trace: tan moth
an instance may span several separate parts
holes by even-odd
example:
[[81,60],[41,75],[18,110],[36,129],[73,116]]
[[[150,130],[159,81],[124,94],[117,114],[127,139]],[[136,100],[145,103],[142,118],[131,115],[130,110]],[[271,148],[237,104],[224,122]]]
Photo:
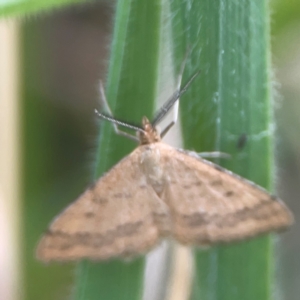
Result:
[[260,187],[249,181],[240,177],[225,169],[201,158],[195,153],[174,148],[162,142],[161,139],[173,125],[175,120],[159,134],[155,127],[170,109],[176,104],[191,82],[197,75],[196,73],[182,90],[178,90],[164,105],[151,123],[144,116],[141,127],[127,125],[107,115],[97,112],[100,117],[112,121],[118,133],[137,140],[137,138],[119,130],[118,125],[126,126],[137,131],[139,146],[131,153],[100,178],[59,215],[58,215],[40,241],[37,250],[37,258],[43,261],[67,261],[84,259],[103,260],[115,257],[132,257],[143,254],[157,245],[162,238],[171,236],[180,243],[193,246],[205,246],[242,240],[273,231],[279,231],[291,225],[293,221],[292,215],[283,202]]

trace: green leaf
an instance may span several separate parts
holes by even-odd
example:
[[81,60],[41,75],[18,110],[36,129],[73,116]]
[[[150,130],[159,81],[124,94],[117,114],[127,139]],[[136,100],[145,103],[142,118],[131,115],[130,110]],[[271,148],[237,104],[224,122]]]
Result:
[[0,2],[0,17],[7,17],[18,16],[31,13],[36,13],[42,11],[50,11],[48,10],[71,4],[93,2],[90,0],[46,0],[48,1],[42,0],[4,0]]
[[[192,48],[187,64],[184,77],[191,76],[197,69],[202,71],[187,93],[181,98],[182,128],[185,148],[200,151],[222,151],[230,154],[232,158],[227,161],[218,161],[225,167],[270,190],[273,172],[272,133],[272,120],[269,71],[269,13],[266,1],[256,0],[246,0],[238,1],[226,0],[212,1],[208,0],[196,1],[184,1],[176,0],[171,2],[171,13],[173,25],[173,40],[175,52],[176,66],[178,67],[187,48]],[[192,299],[202,299],[219,300],[250,299],[263,300],[270,299],[273,261],[271,240],[266,236],[236,244],[214,247],[205,251],[197,250],[195,254],[196,272]],[[239,139],[246,137],[247,141],[243,147],[239,147]]]
[[[162,25],[161,18],[162,7],[159,0],[145,2],[137,0],[119,0],[117,4],[115,21],[106,89],[107,98],[115,117],[131,123],[140,123],[143,115],[151,116],[154,108],[157,88],[158,67],[161,29]],[[98,263],[85,261],[79,264],[75,299],[81,300],[86,299],[92,300],[105,299],[125,299],[132,300],[141,298],[143,281],[144,258],[142,257],[131,262],[113,261],[102,263]],[[96,165],[96,173],[97,177],[105,172],[127,154],[131,152],[136,145],[125,137],[116,136],[112,129],[112,125],[107,122],[102,122],[99,142],[98,161]],[[126,169],[123,174],[126,176]]]

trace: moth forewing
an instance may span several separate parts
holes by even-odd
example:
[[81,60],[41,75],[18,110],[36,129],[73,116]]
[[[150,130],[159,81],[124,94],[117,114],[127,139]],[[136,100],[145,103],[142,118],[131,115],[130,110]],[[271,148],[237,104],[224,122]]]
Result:
[[170,147],[164,148],[162,151],[170,183],[166,189],[164,196],[169,205],[173,222],[173,236],[181,243],[196,245],[200,246],[246,239],[254,236],[272,231],[279,231],[288,227],[292,224],[293,218],[291,213],[281,200],[271,195],[260,187],[219,166],[198,157]]
[[129,257],[143,254],[153,247],[158,241],[159,233],[152,216],[157,209],[156,203],[157,197],[153,190],[146,183],[146,179],[139,166],[140,156],[140,151],[138,147],[136,150],[120,162],[88,189],[73,203],[54,220],[40,242],[37,249],[37,257],[44,261],[59,260],[57,261],[76,260],[86,258],[94,260],[107,259],[113,257]]

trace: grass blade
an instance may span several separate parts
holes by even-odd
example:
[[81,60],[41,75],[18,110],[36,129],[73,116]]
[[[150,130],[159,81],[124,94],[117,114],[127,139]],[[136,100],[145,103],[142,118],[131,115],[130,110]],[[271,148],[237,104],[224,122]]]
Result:
[[9,1],[1,1],[0,6],[0,17],[8,17],[23,16],[26,14],[37,13],[43,11],[48,11],[55,8],[56,9],[60,7],[75,4],[91,2],[93,1],[79,0],[36,0],[35,1],[29,0],[16,0],[12,1],[8,0]]
[[[143,115],[150,116],[154,108],[156,96],[161,24],[161,4],[159,0],[143,2],[136,0],[119,0],[117,3],[115,23],[106,89],[107,98],[115,117],[130,122],[140,123]],[[93,263],[85,261],[79,264],[75,299],[81,300],[86,299],[125,299],[132,300],[141,298],[143,281],[144,257],[129,263],[118,261],[112,261],[105,263]],[[101,125],[101,129],[96,176],[100,175],[111,167],[125,155],[132,151],[135,145],[122,137],[116,136],[112,129],[112,125],[106,122]],[[126,177],[126,169],[123,173]]]
[[[173,31],[176,64],[178,67],[187,48],[191,47],[191,54],[186,67],[186,78],[200,68],[202,73],[181,101],[182,127],[185,148],[200,151],[212,151],[216,150],[231,154],[232,160],[220,161],[223,166],[269,189],[271,188],[273,162],[271,130],[272,126],[272,118],[270,96],[269,59],[269,13],[266,1],[253,0],[233,1],[228,0],[210,1],[179,1],[172,1]],[[192,299],[232,299],[256,299],[263,300],[270,299],[273,261],[271,241],[269,237],[260,237],[239,244],[216,247],[206,251],[197,251],[195,255],[196,261],[196,275]],[[247,137],[247,143],[242,147],[238,146],[239,137]]]

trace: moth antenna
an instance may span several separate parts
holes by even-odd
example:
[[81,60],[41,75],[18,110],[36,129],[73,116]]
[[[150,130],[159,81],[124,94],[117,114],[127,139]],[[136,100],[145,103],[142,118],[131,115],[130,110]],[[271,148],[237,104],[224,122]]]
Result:
[[[113,127],[116,134],[120,135],[135,141],[139,143],[139,139],[134,135],[128,133],[119,129],[118,126],[119,125],[126,127],[128,127],[128,124],[115,119],[112,114],[112,112],[107,101],[102,81],[100,81],[100,101],[103,106],[104,104],[105,109],[107,110],[109,115],[107,115],[100,113],[95,108],[95,112],[99,117],[109,121],[112,122]],[[135,130],[139,131],[138,126],[134,126],[134,130]],[[129,125],[132,126],[133,126],[134,125]],[[133,129],[132,127],[130,128]]]
[[104,114],[99,112],[96,108],[95,111],[94,109],[95,113],[101,118],[110,122],[117,125],[137,131],[145,133],[145,131],[140,127],[126,123],[116,119],[115,118]]
[[190,85],[194,80],[200,73],[201,71],[199,70],[193,75],[181,90],[177,90],[169,99],[159,110],[155,115],[155,116],[152,122],[150,123],[154,126],[158,124],[164,117],[169,111],[180,97],[185,93]]

